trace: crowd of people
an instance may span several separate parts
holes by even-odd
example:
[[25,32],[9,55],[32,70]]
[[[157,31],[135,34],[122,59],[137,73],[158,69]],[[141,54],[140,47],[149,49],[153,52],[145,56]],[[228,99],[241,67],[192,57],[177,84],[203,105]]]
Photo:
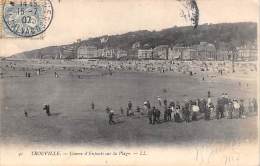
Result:
[[[135,116],[136,114],[140,114],[144,116],[144,117],[148,117],[149,124],[158,124],[163,122],[172,121],[179,123],[184,122],[188,123],[192,121],[197,121],[201,119],[209,120],[226,118],[229,119],[239,118],[243,119],[244,118],[251,113],[257,113],[258,106],[256,98],[248,99],[247,102],[249,102],[245,104],[245,100],[241,99],[231,99],[227,93],[222,93],[221,97],[217,98],[217,101],[214,105],[210,96],[206,99],[186,100],[182,104],[178,101],[170,101],[169,103],[167,99],[162,100],[158,95],[157,100],[157,106],[151,106],[150,101],[145,101],[142,108],[138,106],[134,109],[131,101],[128,102],[125,114],[123,108],[120,108],[121,115],[125,115],[127,117]],[[107,115],[108,113],[108,118],[109,124],[117,124],[114,118],[116,115],[114,110],[107,106],[106,111]],[[210,93],[207,94],[210,95]]]
[[[3,78],[4,74],[13,71],[22,71],[27,79],[36,75],[42,75],[49,70],[53,73],[55,78],[59,78],[63,76],[61,71],[69,71],[73,73],[72,76],[76,76],[79,78],[83,78],[82,72],[88,74],[93,71],[100,69],[108,73],[104,75],[112,75],[113,72],[120,71],[163,72],[174,72],[187,73],[192,76],[198,73],[202,74],[202,80],[206,79],[204,72],[222,75],[232,73],[233,67],[232,69],[233,64],[228,61],[174,61],[166,60],[156,61],[152,60],[142,61],[115,61],[95,60],[91,61],[85,60],[73,60],[69,61],[61,60],[24,60],[20,61],[1,61],[1,78]],[[226,118],[246,118],[246,112],[257,112],[257,103],[256,99],[247,99],[247,101],[240,99],[232,99],[225,93],[218,98],[216,103],[213,102],[209,93],[207,98],[203,99],[189,100],[188,99],[183,103],[176,101],[169,101],[166,99],[157,98],[158,102],[157,106],[152,106],[148,100],[144,102],[143,106],[138,106],[135,110],[131,101],[127,104],[126,113],[123,108],[120,108],[120,112],[128,117],[134,116],[138,113],[147,116],[150,124],[157,124],[165,121],[186,122],[195,121],[203,118],[206,120]],[[236,67],[236,72],[246,74],[249,72],[257,72],[256,63],[252,62],[237,62],[233,65]],[[113,124],[117,122],[113,119],[116,115],[114,111],[108,107],[106,110],[109,116],[109,124]],[[50,110],[50,106],[48,105],[43,107],[47,115],[51,117]],[[95,111],[95,105],[92,101],[91,109]],[[28,116],[27,111],[24,116]],[[240,81],[238,86],[241,86]]]
[[5,70],[12,71],[22,71],[26,72],[26,78],[28,73],[31,76],[36,75],[40,75],[40,73],[46,71],[51,70],[56,72],[61,71],[72,71],[76,72],[80,71],[83,72],[87,72],[99,69],[110,72],[123,71],[146,72],[158,72],[162,73],[167,72],[188,73],[188,75],[191,71],[194,73],[213,73],[221,75],[232,73],[234,69],[233,68],[234,66],[236,73],[245,74],[257,71],[257,64],[254,62],[237,62],[233,65],[230,61],[195,61],[161,60],[148,60],[142,61],[138,60],[119,61],[97,60],[90,61],[88,60],[72,60],[68,61],[62,60],[41,60],[34,60],[12,61],[1,61],[1,76],[5,74]]

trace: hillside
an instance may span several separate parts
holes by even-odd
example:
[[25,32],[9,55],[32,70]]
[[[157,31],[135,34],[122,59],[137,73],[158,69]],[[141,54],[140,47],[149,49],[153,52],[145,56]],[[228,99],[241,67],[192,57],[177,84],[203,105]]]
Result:
[[[127,33],[119,35],[105,36],[96,37],[81,41],[83,45],[84,44],[97,46],[99,48],[105,47],[116,48],[120,48],[129,51],[131,48],[133,43],[140,42],[141,46],[148,45],[152,48],[158,45],[164,45],[164,44],[172,46],[176,45],[183,46],[187,46],[195,44],[199,44],[199,42],[203,41],[215,44],[217,48],[230,48],[236,46],[241,46],[245,44],[252,43],[256,41],[257,33],[257,24],[252,22],[242,22],[240,23],[232,23],[210,24],[205,24],[198,26],[198,28],[194,30],[192,26],[178,27],[177,26],[159,31],[150,31],[144,30],[132,32]],[[56,58],[59,54],[59,48],[62,46],[51,46],[45,48],[33,50],[13,55],[12,57],[19,58]],[[108,40],[105,44],[100,42],[102,38],[107,38]],[[73,44],[69,44],[71,45],[66,46],[73,46]]]

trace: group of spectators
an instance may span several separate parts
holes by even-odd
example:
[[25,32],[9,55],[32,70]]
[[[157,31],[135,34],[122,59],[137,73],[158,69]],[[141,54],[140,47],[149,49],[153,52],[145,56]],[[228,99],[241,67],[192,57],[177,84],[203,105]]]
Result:
[[[169,103],[167,99],[162,100],[158,95],[157,100],[157,106],[151,106],[150,101],[145,101],[142,108],[138,106],[136,109],[133,109],[133,105],[131,101],[129,101],[126,110],[125,114],[123,108],[119,108],[122,115],[126,115],[128,117],[134,116],[138,114],[144,115],[144,117],[148,117],[149,124],[157,124],[165,122],[172,121],[180,123],[180,122],[184,122],[188,123],[192,121],[197,121],[201,119],[204,119],[208,121],[214,119],[220,119],[225,118],[229,119],[238,118],[246,118],[247,115],[254,112],[256,113],[258,108],[257,100],[255,98],[251,99],[247,99],[248,103],[246,105],[244,99],[233,99],[229,98],[227,93],[223,93],[217,100],[215,104],[212,101],[210,96],[206,99],[187,100],[183,103],[171,101]],[[107,107],[106,111],[109,116],[109,124],[114,124],[116,123],[114,119],[115,114],[113,110]]]

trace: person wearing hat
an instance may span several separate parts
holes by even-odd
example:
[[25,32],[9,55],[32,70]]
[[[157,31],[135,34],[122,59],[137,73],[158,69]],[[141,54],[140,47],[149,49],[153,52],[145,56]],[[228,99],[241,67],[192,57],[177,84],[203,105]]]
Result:
[[201,98],[199,106],[200,110],[201,113],[205,113],[206,112],[207,102],[205,98]]
[[128,109],[131,110],[132,108],[132,102],[130,100],[128,103]]
[[162,106],[162,100],[159,95],[157,98],[159,105],[160,106]]
[[174,114],[174,121],[177,122],[181,122],[182,121],[181,114],[181,109],[180,105],[176,105],[175,110],[173,106],[172,108],[172,111],[176,112]]
[[114,111],[111,109],[109,113],[109,123],[110,125],[115,124],[114,120],[113,119],[114,115]]
[[211,118],[211,111],[212,113],[214,109],[214,105],[210,102],[206,107],[206,108],[204,116],[205,121],[206,120],[210,120]]
[[131,116],[130,115],[132,112],[132,102],[130,100],[128,103],[127,112],[127,116]]
[[213,102],[209,103],[209,119],[212,119],[214,115],[215,107],[213,103],[211,103]]
[[227,93],[224,93],[224,104],[228,104],[229,102],[229,98]]
[[170,107],[176,107],[174,106],[179,104],[179,103],[177,100],[175,105],[175,102],[171,100],[169,104]]
[[234,99],[236,100],[233,100],[233,114],[234,112],[236,117],[237,117],[237,113],[239,118],[240,107],[240,103],[239,105],[238,100]]

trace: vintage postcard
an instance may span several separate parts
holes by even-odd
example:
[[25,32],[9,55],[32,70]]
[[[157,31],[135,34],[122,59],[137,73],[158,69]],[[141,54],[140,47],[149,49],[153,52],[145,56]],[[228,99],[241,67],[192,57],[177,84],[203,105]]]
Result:
[[259,166],[259,160],[259,57],[259,40],[259,2],[255,0],[0,0],[0,109],[0,166],[82,166],[119,165],[212,166]]

